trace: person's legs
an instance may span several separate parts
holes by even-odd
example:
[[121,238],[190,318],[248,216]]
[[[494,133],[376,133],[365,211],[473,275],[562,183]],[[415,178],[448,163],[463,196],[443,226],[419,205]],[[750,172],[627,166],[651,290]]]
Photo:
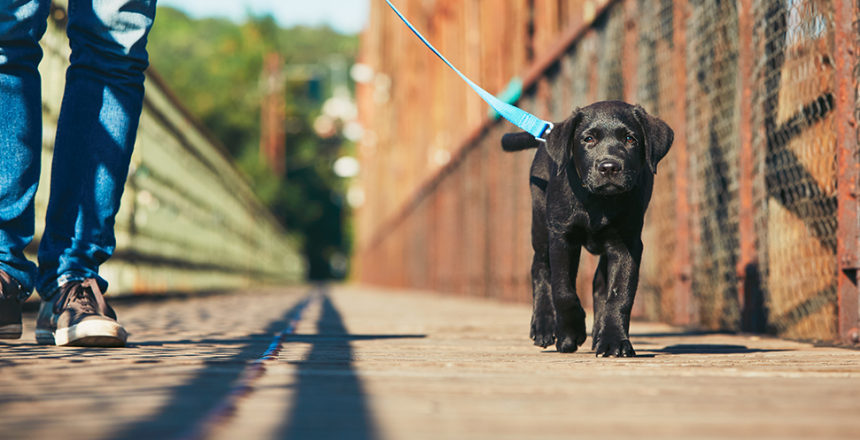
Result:
[[108,284],[98,276],[99,266],[111,256],[115,248],[114,223],[127,175],[142,106],[144,74],[148,61],[145,43],[155,12],[155,0],[70,0],[67,32],[72,50],[71,59],[58,126],[52,169],[50,197],[46,220],[46,229],[39,248],[39,293],[48,300],[63,282],[72,279],[96,278],[103,291]]
[[[144,74],[148,61],[145,45],[155,14],[156,0],[70,0],[67,31],[72,51],[58,127],[52,169],[50,197],[46,220],[46,229],[39,247],[39,274],[37,288],[44,302],[54,303],[55,296],[64,297],[59,301],[68,303],[78,295],[59,288],[67,283],[95,279],[97,289],[86,288],[87,293],[100,297],[108,283],[98,275],[99,266],[111,256],[115,248],[114,223],[127,175],[142,106]],[[47,324],[41,318],[36,337],[46,336]],[[54,308],[54,325],[66,304]],[[50,342],[44,337],[39,342]]]
[[51,0],[0,1],[0,114],[0,223],[0,273],[0,293],[0,338],[19,338],[21,333],[20,302],[28,297],[33,288],[37,267],[24,256],[24,249],[32,240],[34,233],[34,199],[40,175],[42,120],[40,75],[37,68],[43,54],[38,42],[45,31]]

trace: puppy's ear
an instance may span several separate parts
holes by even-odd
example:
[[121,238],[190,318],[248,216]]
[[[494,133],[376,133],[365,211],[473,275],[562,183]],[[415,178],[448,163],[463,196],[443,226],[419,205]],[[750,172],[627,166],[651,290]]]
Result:
[[637,105],[633,110],[634,115],[640,126],[644,136],[646,161],[653,174],[656,174],[657,163],[667,154],[674,140],[674,132],[665,122],[660,119],[647,114],[641,106]]
[[519,151],[538,147],[540,143],[534,136],[527,132],[520,132],[518,133],[510,133],[503,135],[501,142],[503,150],[509,152]]
[[573,112],[571,116],[564,121],[555,125],[553,129],[548,136],[546,148],[549,155],[558,166],[558,174],[560,174],[566,167],[572,156],[572,145],[571,138],[582,120],[582,113],[578,107]]

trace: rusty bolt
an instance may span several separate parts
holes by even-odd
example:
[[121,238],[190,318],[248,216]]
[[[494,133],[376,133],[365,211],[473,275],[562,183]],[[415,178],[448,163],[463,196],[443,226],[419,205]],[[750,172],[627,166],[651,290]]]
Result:
[[855,344],[860,343],[860,330],[856,327],[852,328],[848,331],[848,337],[851,342]]

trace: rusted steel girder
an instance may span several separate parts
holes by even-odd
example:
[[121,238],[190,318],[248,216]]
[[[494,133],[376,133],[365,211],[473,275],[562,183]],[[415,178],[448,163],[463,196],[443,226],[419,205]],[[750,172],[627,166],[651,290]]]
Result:
[[839,267],[838,280],[839,335],[843,342],[853,344],[860,343],[860,300],[858,296],[857,273],[860,263],[860,217],[858,217],[858,176],[860,176],[860,158],[858,158],[858,136],[856,112],[857,108],[857,79],[855,75],[857,67],[857,31],[854,26],[858,11],[854,0],[834,0],[835,85],[836,90],[835,111],[837,139],[837,188],[838,206],[837,255]]
[[750,279],[757,276],[757,251],[755,241],[755,212],[753,191],[754,191],[755,166],[754,162],[752,121],[753,117],[753,89],[755,82],[753,77],[754,51],[752,40],[754,21],[752,14],[752,0],[740,0],[738,6],[739,49],[738,70],[738,78],[740,86],[740,115],[738,128],[740,139],[738,188],[739,202],[739,256],[736,269],[738,276],[738,303],[741,308],[741,315],[745,318],[741,328],[748,331],[752,330],[752,324],[747,318],[753,311],[748,309],[752,306],[747,300],[757,293],[749,290],[758,288],[756,279]]
[[675,323],[683,325],[691,324],[692,292],[692,273],[691,250],[692,233],[691,228],[690,180],[689,171],[689,155],[687,147],[686,134],[686,25],[688,18],[688,0],[674,0],[673,5],[674,76],[676,88],[674,115],[672,125],[675,135],[673,148],[676,161],[675,185],[676,189],[676,223],[675,273],[677,278],[675,284]]

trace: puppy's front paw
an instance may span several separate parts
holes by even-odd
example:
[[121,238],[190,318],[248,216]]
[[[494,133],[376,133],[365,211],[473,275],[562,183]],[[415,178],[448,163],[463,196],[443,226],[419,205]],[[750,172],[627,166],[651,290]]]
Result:
[[580,306],[578,309],[564,317],[556,316],[556,348],[559,353],[573,353],[583,344],[586,339],[585,312]]
[[551,345],[555,342],[554,330],[555,324],[555,318],[551,312],[549,313],[535,313],[532,318],[530,334],[531,339],[534,341],[534,345],[545,348]]
[[636,354],[629,340],[607,337],[598,337],[594,344],[596,348],[596,357],[634,357]]

